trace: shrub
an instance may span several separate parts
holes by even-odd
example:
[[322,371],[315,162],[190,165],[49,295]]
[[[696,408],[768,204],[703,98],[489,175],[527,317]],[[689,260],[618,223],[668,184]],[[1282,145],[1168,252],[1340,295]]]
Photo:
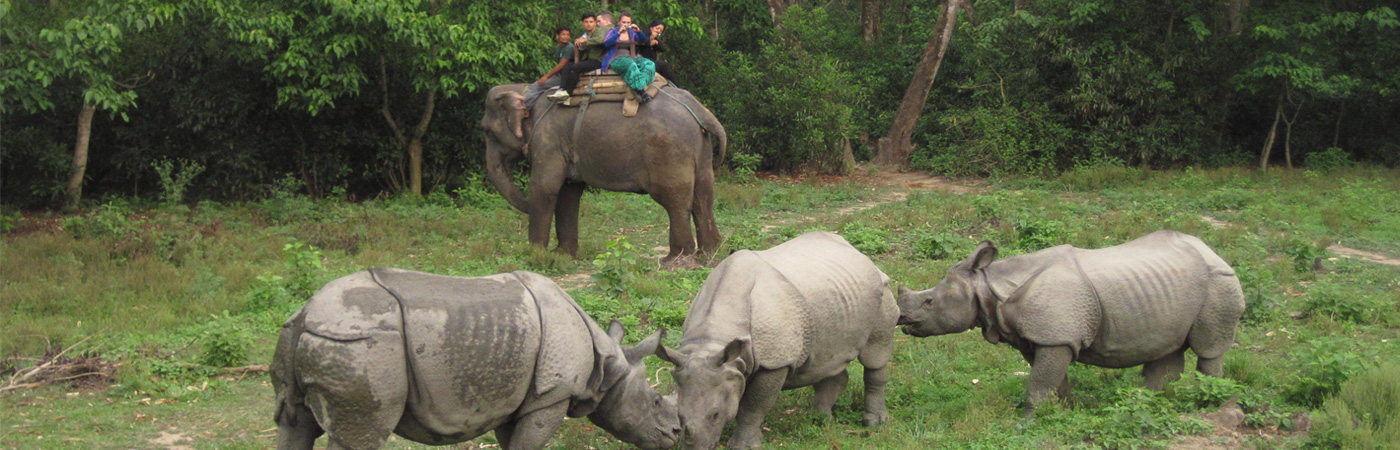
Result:
[[240,365],[247,360],[247,344],[235,331],[227,330],[213,330],[204,333],[205,345],[205,351],[201,359],[202,364],[215,367],[232,367]]
[[1355,162],[1350,159],[1350,155],[1340,148],[1332,147],[1323,151],[1310,153],[1305,156],[1305,161],[1304,166],[1312,170],[1322,172],[1328,172],[1344,168],[1349,168],[1355,166]]
[[130,235],[138,230],[138,222],[131,217],[136,213],[126,202],[118,200],[108,202],[97,208],[89,214],[69,216],[62,221],[62,228],[67,231],[75,238],[90,238],[121,237]]
[[1099,415],[1092,420],[1086,431],[1086,438],[1107,449],[1140,448],[1146,444],[1149,438],[1159,438],[1186,433],[1198,433],[1208,430],[1210,426],[1198,419],[1179,416],[1165,397],[1140,387],[1117,389],[1113,404],[1102,409]]
[[1058,179],[1065,184],[1078,191],[1092,191],[1110,187],[1122,186],[1141,181],[1145,174],[1141,169],[1134,167],[1126,167],[1119,161],[1115,159],[1080,165],[1061,174]]
[[161,200],[168,205],[174,205],[182,202],[185,194],[194,177],[203,172],[206,168],[197,162],[181,159],[171,160],[166,157],[156,162],[151,163],[159,178],[162,189]]
[[1193,371],[1184,374],[1178,382],[1172,384],[1171,394],[1185,409],[1189,410],[1218,407],[1233,397],[1241,395],[1245,388],[1231,379],[1208,376]]
[[1311,272],[1315,259],[1325,256],[1324,246],[1319,245],[1299,239],[1294,239],[1289,242],[1284,251],[1293,260],[1295,270],[1300,273],[1306,273]]
[[1043,214],[1028,214],[1023,212],[1017,220],[1016,228],[1018,233],[1018,247],[1028,252],[1047,248],[1064,243],[1068,237],[1069,233],[1064,223],[1059,221],[1040,218]]
[[593,265],[598,270],[591,276],[597,287],[609,295],[616,298],[622,297],[627,292],[627,286],[636,276],[633,271],[637,263],[634,247],[628,240],[626,236],[619,236],[605,244],[605,251],[597,255],[593,261]]
[[915,244],[914,253],[920,258],[939,260],[955,255],[957,244],[962,240],[954,235],[946,233],[938,233],[921,236]]
[[1348,346],[1350,339],[1335,337],[1319,337],[1308,342],[1295,352],[1295,358],[1303,368],[1291,377],[1291,384],[1285,393],[1286,398],[1293,403],[1309,407],[1318,407],[1325,398],[1336,393],[1352,374],[1366,367],[1366,362],[1362,355]]
[[1372,324],[1381,321],[1382,317],[1381,310],[1386,307],[1385,302],[1366,294],[1347,290],[1329,281],[1319,281],[1307,294],[1302,311],[1310,315],[1326,316],[1334,320],[1360,324]]
[[1337,395],[1324,401],[1322,411],[1317,420],[1307,447],[1321,449],[1346,448],[1365,449],[1400,448],[1400,382],[1400,365],[1391,363],[1360,374],[1345,383]]
[[753,178],[763,158],[761,155],[747,152],[734,152],[727,155],[730,164],[731,172],[735,178],[746,180]]

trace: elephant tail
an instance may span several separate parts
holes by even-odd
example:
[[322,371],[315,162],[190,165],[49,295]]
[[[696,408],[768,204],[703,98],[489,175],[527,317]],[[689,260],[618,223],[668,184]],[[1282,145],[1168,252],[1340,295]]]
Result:
[[[722,125],[712,114],[708,114],[708,120],[705,126],[711,140],[718,138],[717,142],[711,142],[715,152],[712,159],[712,170],[718,171],[724,162],[727,150],[727,135]],[[706,110],[707,114],[710,111]]]

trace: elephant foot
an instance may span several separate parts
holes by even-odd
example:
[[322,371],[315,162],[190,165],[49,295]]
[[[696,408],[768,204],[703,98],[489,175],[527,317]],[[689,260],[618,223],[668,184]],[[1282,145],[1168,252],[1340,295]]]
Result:
[[661,270],[665,271],[682,270],[695,270],[705,267],[692,255],[685,255],[672,258],[664,258],[661,262]]

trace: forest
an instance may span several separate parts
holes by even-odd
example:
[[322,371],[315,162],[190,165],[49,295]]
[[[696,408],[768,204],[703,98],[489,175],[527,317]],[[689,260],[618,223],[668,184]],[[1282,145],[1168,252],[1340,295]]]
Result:
[[731,131],[730,169],[792,173],[847,173],[864,160],[955,176],[1006,174],[1053,175],[1072,168],[1110,165],[1146,168],[1285,167],[1356,162],[1399,164],[1400,22],[1388,1],[1109,0],[809,1],[649,0],[629,3],[586,1],[466,1],[22,0],[0,4],[0,97],[4,209],[69,208],[117,197],[157,199],[173,188],[186,201],[242,201],[267,198],[280,183],[295,182],[309,195],[354,199],[403,194],[449,193],[481,183],[483,95],[492,85],[534,80],[551,67],[551,32],[558,26],[578,29],[581,12],[631,10],[644,22],[661,19],[678,83],[699,97]]
[[[398,268],[458,278],[529,272],[545,276],[601,326],[622,323],[627,347],[665,329],[660,344],[677,349],[699,292],[737,252],[767,250],[816,230],[834,233],[888,277],[890,289],[928,290],[991,242],[1002,260],[1058,248],[1103,249],[1167,229],[1195,237],[1231,267],[1245,303],[1229,350],[1219,358],[1178,351],[1186,373],[1160,390],[1146,389],[1145,370],[1070,364],[1066,392],[1032,408],[1028,356],[975,330],[926,337],[895,330],[884,397],[890,417],[880,425],[866,426],[864,360],[846,366],[850,386],[834,395],[803,387],[779,393],[762,421],[763,446],[772,449],[1400,449],[1400,173],[1400,23],[1393,0],[633,0],[0,0],[0,448],[54,449],[254,450],[278,445],[274,360],[285,325],[323,287],[368,268]],[[555,65],[554,29],[580,30],[581,14],[630,10],[638,23],[664,22],[664,53],[677,79],[723,125],[728,150],[716,168],[690,160],[706,177],[706,213],[676,214],[658,197],[572,183],[573,204],[532,210],[577,216],[574,222],[535,220],[503,189],[530,183],[546,164],[518,164],[513,179],[502,170],[501,131],[482,129],[493,85],[533,82]],[[545,449],[637,449],[589,418],[564,421]],[[677,364],[646,354],[631,372],[660,394],[680,392]],[[492,431],[443,448],[388,436],[385,449],[509,449],[509,438]],[[337,448],[323,435],[313,448]],[[1207,364],[1224,377],[1197,374]]]

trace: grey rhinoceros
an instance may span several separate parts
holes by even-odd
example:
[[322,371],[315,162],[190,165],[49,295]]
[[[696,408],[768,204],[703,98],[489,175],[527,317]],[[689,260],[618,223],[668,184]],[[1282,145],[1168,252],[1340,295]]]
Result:
[[680,418],[684,429],[684,449],[715,449],[723,426],[733,417],[738,421],[728,446],[729,450],[762,447],[761,423],[781,390],[814,385],[814,409],[828,416],[838,396],[846,388],[848,363],[858,358],[864,367],[864,424],[872,427],[888,419],[884,395],[898,309],[888,284],[890,279],[865,256],[839,236],[824,232],[811,232],[764,251],[739,251],[726,258],[710,275],[690,307],[678,349],[661,347],[657,354],[676,365],[674,377],[679,395]]
[[493,429],[503,449],[542,449],[566,417],[587,416],[596,424],[625,441],[646,449],[674,447],[680,430],[674,398],[660,396],[647,382],[641,357],[655,352],[661,331],[631,348],[621,347],[622,327],[615,322],[606,333],[560,288],[545,276],[523,271],[476,278],[451,277],[396,269],[369,269],[329,282],[283,325],[271,369],[277,404],[275,420],[279,426],[278,450],[309,449],[320,434],[329,433],[329,449],[364,450],[380,448],[392,432],[419,443],[442,445],[463,442]]
[[1006,342],[1020,351],[1031,366],[1027,414],[1054,389],[1062,398],[1068,391],[1067,366],[1076,361],[1102,367],[1125,368],[1142,364],[1146,387],[1156,390],[1180,374],[1184,366],[1184,350],[1190,348],[1198,357],[1197,369],[1203,374],[1222,377],[1224,353],[1232,346],[1236,326],[1245,306],[1241,286],[1233,269],[1197,237],[1173,231],[1159,231],[1117,246],[1089,251],[1064,245],[993,262],[998,252],[990,241],[981,242],[968,258],[954,266],[940,284],[926,291],[914,292],[899,286],[900,323],[905,333],[919,337],[957,333],[979,326],[990,343]]

